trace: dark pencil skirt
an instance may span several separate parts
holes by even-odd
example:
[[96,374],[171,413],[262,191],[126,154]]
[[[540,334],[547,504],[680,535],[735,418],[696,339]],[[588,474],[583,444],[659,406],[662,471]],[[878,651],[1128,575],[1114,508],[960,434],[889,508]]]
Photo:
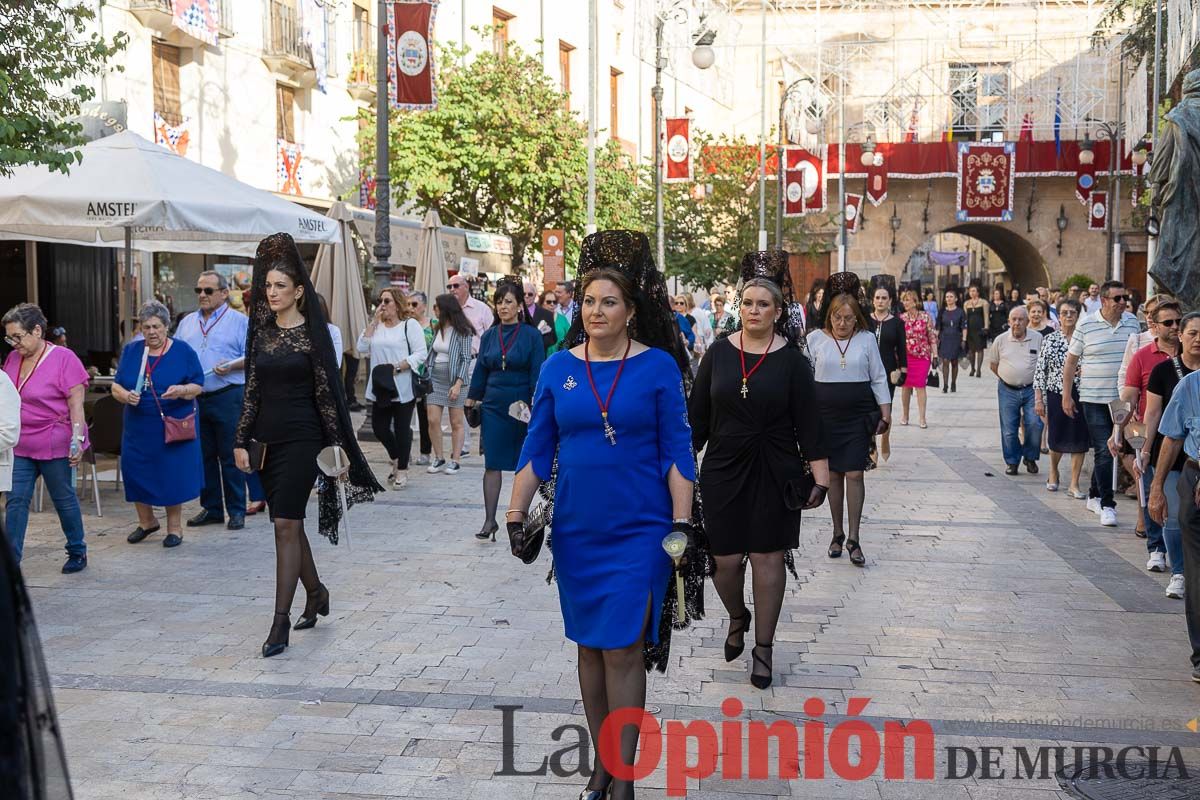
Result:
[[843,473],[871,469],[869,454],[874,442],[875,429],[882,415],[869,382],[853,383],[830,383],[816,382],[816,393],[821,416],[824,424],[830,470]]
[[317,457],[323,446],[321,441],[303,440],[268,445],[264,468],[259,474],[265,491],[271,520],[277,518],[299,520],[304,519],[307,503],[319,473]]
[[1073,388],[1072,393],[1076,406],[1076,414],[1074,418],[1067,417],[1062,408],[1062,397],[1060,393],[1047,392],[1044,401],[1047,417],[1047,441],[1049,450],[1061,453],[1085,453],[1091,449],[1090,434],[1081,409],[1078,390]]

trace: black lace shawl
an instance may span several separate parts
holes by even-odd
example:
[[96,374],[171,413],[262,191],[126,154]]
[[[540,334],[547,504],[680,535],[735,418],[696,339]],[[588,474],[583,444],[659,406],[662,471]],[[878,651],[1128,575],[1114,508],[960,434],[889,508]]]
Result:
[[9,547],[0,521],[0,607],[0,796],[8,800],[70,800],[72,794],[61,733],[54,706],[51,688],[29,597],[18,566]]
[[[361,451],[353,428],[328,326],[305,266],[292,237],[285,233],[276,233],[261,240],[256,253],[248,312],[249,322],[246,346],[246,391],[236,437],[237,444],[244,447],[251,437],[256,417],[261,410],[258,379],[255,365],[257,352],[293,351],[307,353],[313,365],[317,407],[327,445],[338,445],[344,449],[350,462],[346,491],[347,506],[370,501],[383,490]],[[277,264],[288,264],[300,275],[306,301],[304,311],[305,325],[289,330],[279,329],[266,298],[266,274]],[[322,474],[318,478],[319,532],[333,544],[338,542],[338,528],[342,514],[336,483]]]
[[[692,379],[689,360],[682,343],[677,322],[670,304],[670,296],[662,273],[656,269],[647,237],[642,233],[623,230],[606,230],[587,236],[583,242],[574,293],[575,315],[563,344],[564,350],[582,343],[587,339],[580,315],[583,298],[582,279],[592,272],[604,268],[614,269],[629,277],[635,287],[635,315],[630,333],[633,339],[645,345],[666,351],[674,357],[682,375],[685,394],[690,392]],[[692,519],[695,525],[696,557],[682,568],[685,587],[686,616],[681,619],[677,607],[674,571],[670,576],[659,627],[657,643],[645,642],[643,655],[646,670],[666,671],[669,659],[672,629],[687,629],[691,620],[703,619],[705,612],[704,596],[705,580],[716,569],[704,530],[702,501],[697,487],[693,497]],[[551,531],[557,466],[555,462],[550,479],[539,486],[539,494],[545,499],[544,513],[548,515]],[[547,536],[547,546],[552,548],[552,536]],[[553,580],[553,566],[546,582]]]

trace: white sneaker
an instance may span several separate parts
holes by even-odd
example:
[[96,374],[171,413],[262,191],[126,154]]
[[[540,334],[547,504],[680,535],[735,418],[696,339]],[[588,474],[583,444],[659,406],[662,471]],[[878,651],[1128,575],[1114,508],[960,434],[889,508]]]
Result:
[[445,467],[447,462],[443,459],[437,459],[426,470],[428,474],[435,474],[441,472]]
[[1086,506],[1087,510],[1097,514],[1101,513],[1101,500],[1098,498],[1088,498]]
[[398,470],[395,475],[394,486],[395,489],[400,489],[405,487],[408,482],[408,470]]
[[1100,510],[1100,525],[1108,527],[1116,527],[1118,524],[1115,509],[1105,507]]
[[1171,578],[1165,593],[1167,597],[1174,599],[1184,599],[1184,576],[1181,574],[1174,574]]
[[456,462],[452,461],[445,466],[444,470],[445,474],[451,475],[456,474],[461,471],[461,466]]
[[431,460],[430,456],[426,455],[421,455],[414,459],[413,464],[419,466],[426,466],[430,464]]
[[1146,570],[1153,572],[1165,572],[1167,567],[1164,552],[1151,552],[1146,565]]

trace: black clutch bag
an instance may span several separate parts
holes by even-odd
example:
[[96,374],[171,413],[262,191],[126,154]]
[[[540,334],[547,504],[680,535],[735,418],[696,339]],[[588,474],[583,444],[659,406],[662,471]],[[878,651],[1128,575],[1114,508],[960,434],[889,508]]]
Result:
[[808,502],[815,485],[815,480],[809,471],[798,477],[787,480],[784,486],[783,499],[788,511],[801,511]]
[[256,440],[250,440],[247,450],[252,471],[261,472],[264,466],[267,453],[267,445]]
[[477,404],[465,407],[464,410],[464,415],[468,425],[472,428],[477,428],[481,425],[482,417],[482,412],[481,405]]

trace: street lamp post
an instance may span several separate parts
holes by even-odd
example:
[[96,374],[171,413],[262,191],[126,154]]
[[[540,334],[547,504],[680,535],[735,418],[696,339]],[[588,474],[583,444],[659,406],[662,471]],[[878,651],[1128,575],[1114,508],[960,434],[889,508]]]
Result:
[[1119,195],[1120,191],[1119,162],[1120,139],[1122,135],[1124,126],[1122,122],[1102,122],[1086,116],[1085,121],[1098,123],[1097,127],[1098,133],[1109,141],[1109,174],[1110,178],[1109,193],[1109,202],[1105,222],[1107,250],[1106,261],[1106,275],[1111,279],[1120,279],[1119,270],[1117,231],[1118,220],[1113,219],[1119,214]]
[[389,28],[385,22],[387,6],[386,0],[380,0],[377,4],[378,25],[377,43],[376,150],[376,165],[375,240],[373,248],[374,262],[372,266],[377,292],[390,286],[391,268],[389,261],[391,255],[390,232],[390,186],[389,163],[388,116],[389,105],[387,68],[388,64],[387,37]]
[[803,83],[814,83],[810,77],[804,77],[792,82],[784,91],[780,102],[778,118],[779,130],[779,149],[777,161],[777,199],[775,240],[777,249],[784,249],[783,238],[783,220],[785,204],[785,155],[787,147],[790,142],[787,133],[785,123],[785,114],[787,105],[795,89]]

